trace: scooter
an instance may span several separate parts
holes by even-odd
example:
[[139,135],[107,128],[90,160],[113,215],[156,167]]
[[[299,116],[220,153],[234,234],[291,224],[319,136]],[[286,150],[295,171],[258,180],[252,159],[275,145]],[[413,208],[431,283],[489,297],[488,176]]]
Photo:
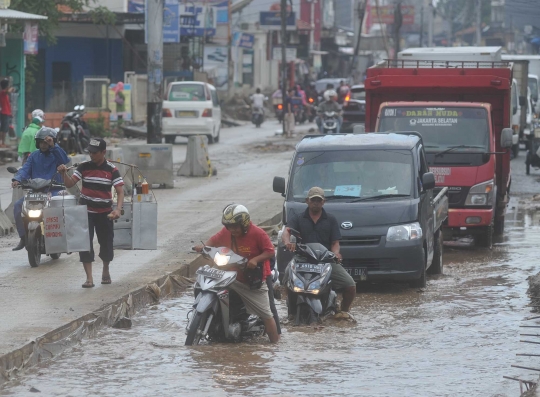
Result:
[[61,123],[61,127],[57,137],[59,145],[69,154],[74,153],[78,153],[82,154],[88,145],[90,140],[90,133],[87,124],[84,120],[83,117],[86,113],[84,105],[75,106],[74,111],[67,113],[64,117]]
[[[43,210],[49,206],[50,198],[48,193],[51,189],[60,188],[65,189],[64,185],[56,183],[50,180],[37,178],[24,181],[21,181],[20,186],[24,192],[24,199],[22,209],[22,216],[25,228],[26,248],[28,255],[28,259],[31,267],[38,267],[40,263],[42,254],[45,254],[45,242],[42,228],[43,216]],[[8,167],[8,173],[16,174],[18,170],[13,167]],[[50,254],[51,259],[58,259],[61,254]]]
[[253,107],[252,111],[252,115],[251,120],[252,118],[252,123],[255,124],[256,128],[260,128],[260,127],[264,120],[264,110],[261,108],[257,107]]
[[312,96],[310,96],[307,98],[309,106],[308,115],[308,121],[311,122],[316,118],[317,114],[317,98]]
[[[239,342],[245,337],[261,336],[265,330],[262,319],[256,316],[248,314],[240,296],[228,288],[236,279],[238,271],[245,271],[248,260],[225,247],[211,247],[205,246],[202,250],[202,257],[212,261],[212,265],[205,265],[196,271],[196,281],[194,285],[195,301],[189,315],[189,320],[186,330],[187,335],[185,345],[198,345],[202,339],[207,339],[217,341],[230,341]],[[257,280],[262,284],[263,280]]]
[[330,112],[325,112],[321,115],[322,131],[323,134],[334,134],[338,132],[338,116],[336,112],[332,111]]
[[[337,294],[332,290],[330,278],[332,270],[332,263],[336,263],[338,260],[335,254],[319,243],[313,243],[305,244],[297,243],[294,256],[286,270],[287,306],[289,315],[295,316],[295,325],[316,323],[320,323],[328,316],[337,313]],[[291,243],[300,238],[300,233],[293,229],[289,229],[291,236]]]

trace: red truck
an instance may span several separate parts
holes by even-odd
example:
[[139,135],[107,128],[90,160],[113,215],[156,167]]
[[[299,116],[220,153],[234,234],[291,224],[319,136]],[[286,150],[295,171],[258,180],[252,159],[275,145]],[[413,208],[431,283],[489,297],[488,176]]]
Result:
[[430,171],[434,173],[438,187],[448,187],[449,209],[447,224],[444,230],[446,236],[474,235],[478,245],[492,247],[493,234],[502,234],[504,230],[504,217],[510,189],[510,148],[512,144],[511,107],[512,63],[503,62],[422,62],[399,60],[385,62],[368,69],[365,83],[366,97],[366,132],[405,131],[416,131],[421,134]]

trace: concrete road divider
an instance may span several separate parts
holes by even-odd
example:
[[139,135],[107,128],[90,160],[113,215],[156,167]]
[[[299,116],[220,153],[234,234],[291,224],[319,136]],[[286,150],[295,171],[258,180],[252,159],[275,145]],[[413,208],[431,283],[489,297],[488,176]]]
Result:
[[201,177],[216,175],[217,171],[213,166],[209,158],[208,151],[208,138],[205,136],[191,136],[189,138],[185,162],[181,166],[177,174],[178,176]]
[[[13,232],[14,232],[14,228],[12,222],[4,212],[1,208],[1,201],[0,204],[0,236],[3,236],[8,235]],[[21,190],[19,189],[13,189],[16,190]]]

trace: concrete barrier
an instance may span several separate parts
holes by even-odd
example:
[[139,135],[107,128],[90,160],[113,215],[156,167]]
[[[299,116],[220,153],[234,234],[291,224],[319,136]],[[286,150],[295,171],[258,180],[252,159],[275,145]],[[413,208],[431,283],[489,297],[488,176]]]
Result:
[[[123,158],[126,163],[136,165],[140,170],[150,185],[158,185],[165,188],[174,188],[172,144],[141,144],[139,145],[118,145],[122,150]],[[139,176],[135,175],[136,179]]]
[[185,161],[180,168],[177,174],[179,176],[200,177],[204,177],[217,174],[217,170],[213,167],[209,158],[207,146],[208,144],[208,138],[205,136],[190,136],[188,142],[186,157]]
[[[10,235],[13,231],[14,233],[14,227],[12,222],[4,212],[1,208],[1,201],[0,203],[0,236]],[[16,190],[21,190],[19,189],[13,189]]]

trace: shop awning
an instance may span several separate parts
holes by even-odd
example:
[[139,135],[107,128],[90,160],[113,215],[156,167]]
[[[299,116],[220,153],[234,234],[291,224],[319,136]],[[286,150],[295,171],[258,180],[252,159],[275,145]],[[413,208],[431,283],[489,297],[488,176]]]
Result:
[[8,9],[0,9],[0,20],[2,19],[15,20],[44,20],[48,19],[48,17],[40,15],[27,13],[19,11]]

